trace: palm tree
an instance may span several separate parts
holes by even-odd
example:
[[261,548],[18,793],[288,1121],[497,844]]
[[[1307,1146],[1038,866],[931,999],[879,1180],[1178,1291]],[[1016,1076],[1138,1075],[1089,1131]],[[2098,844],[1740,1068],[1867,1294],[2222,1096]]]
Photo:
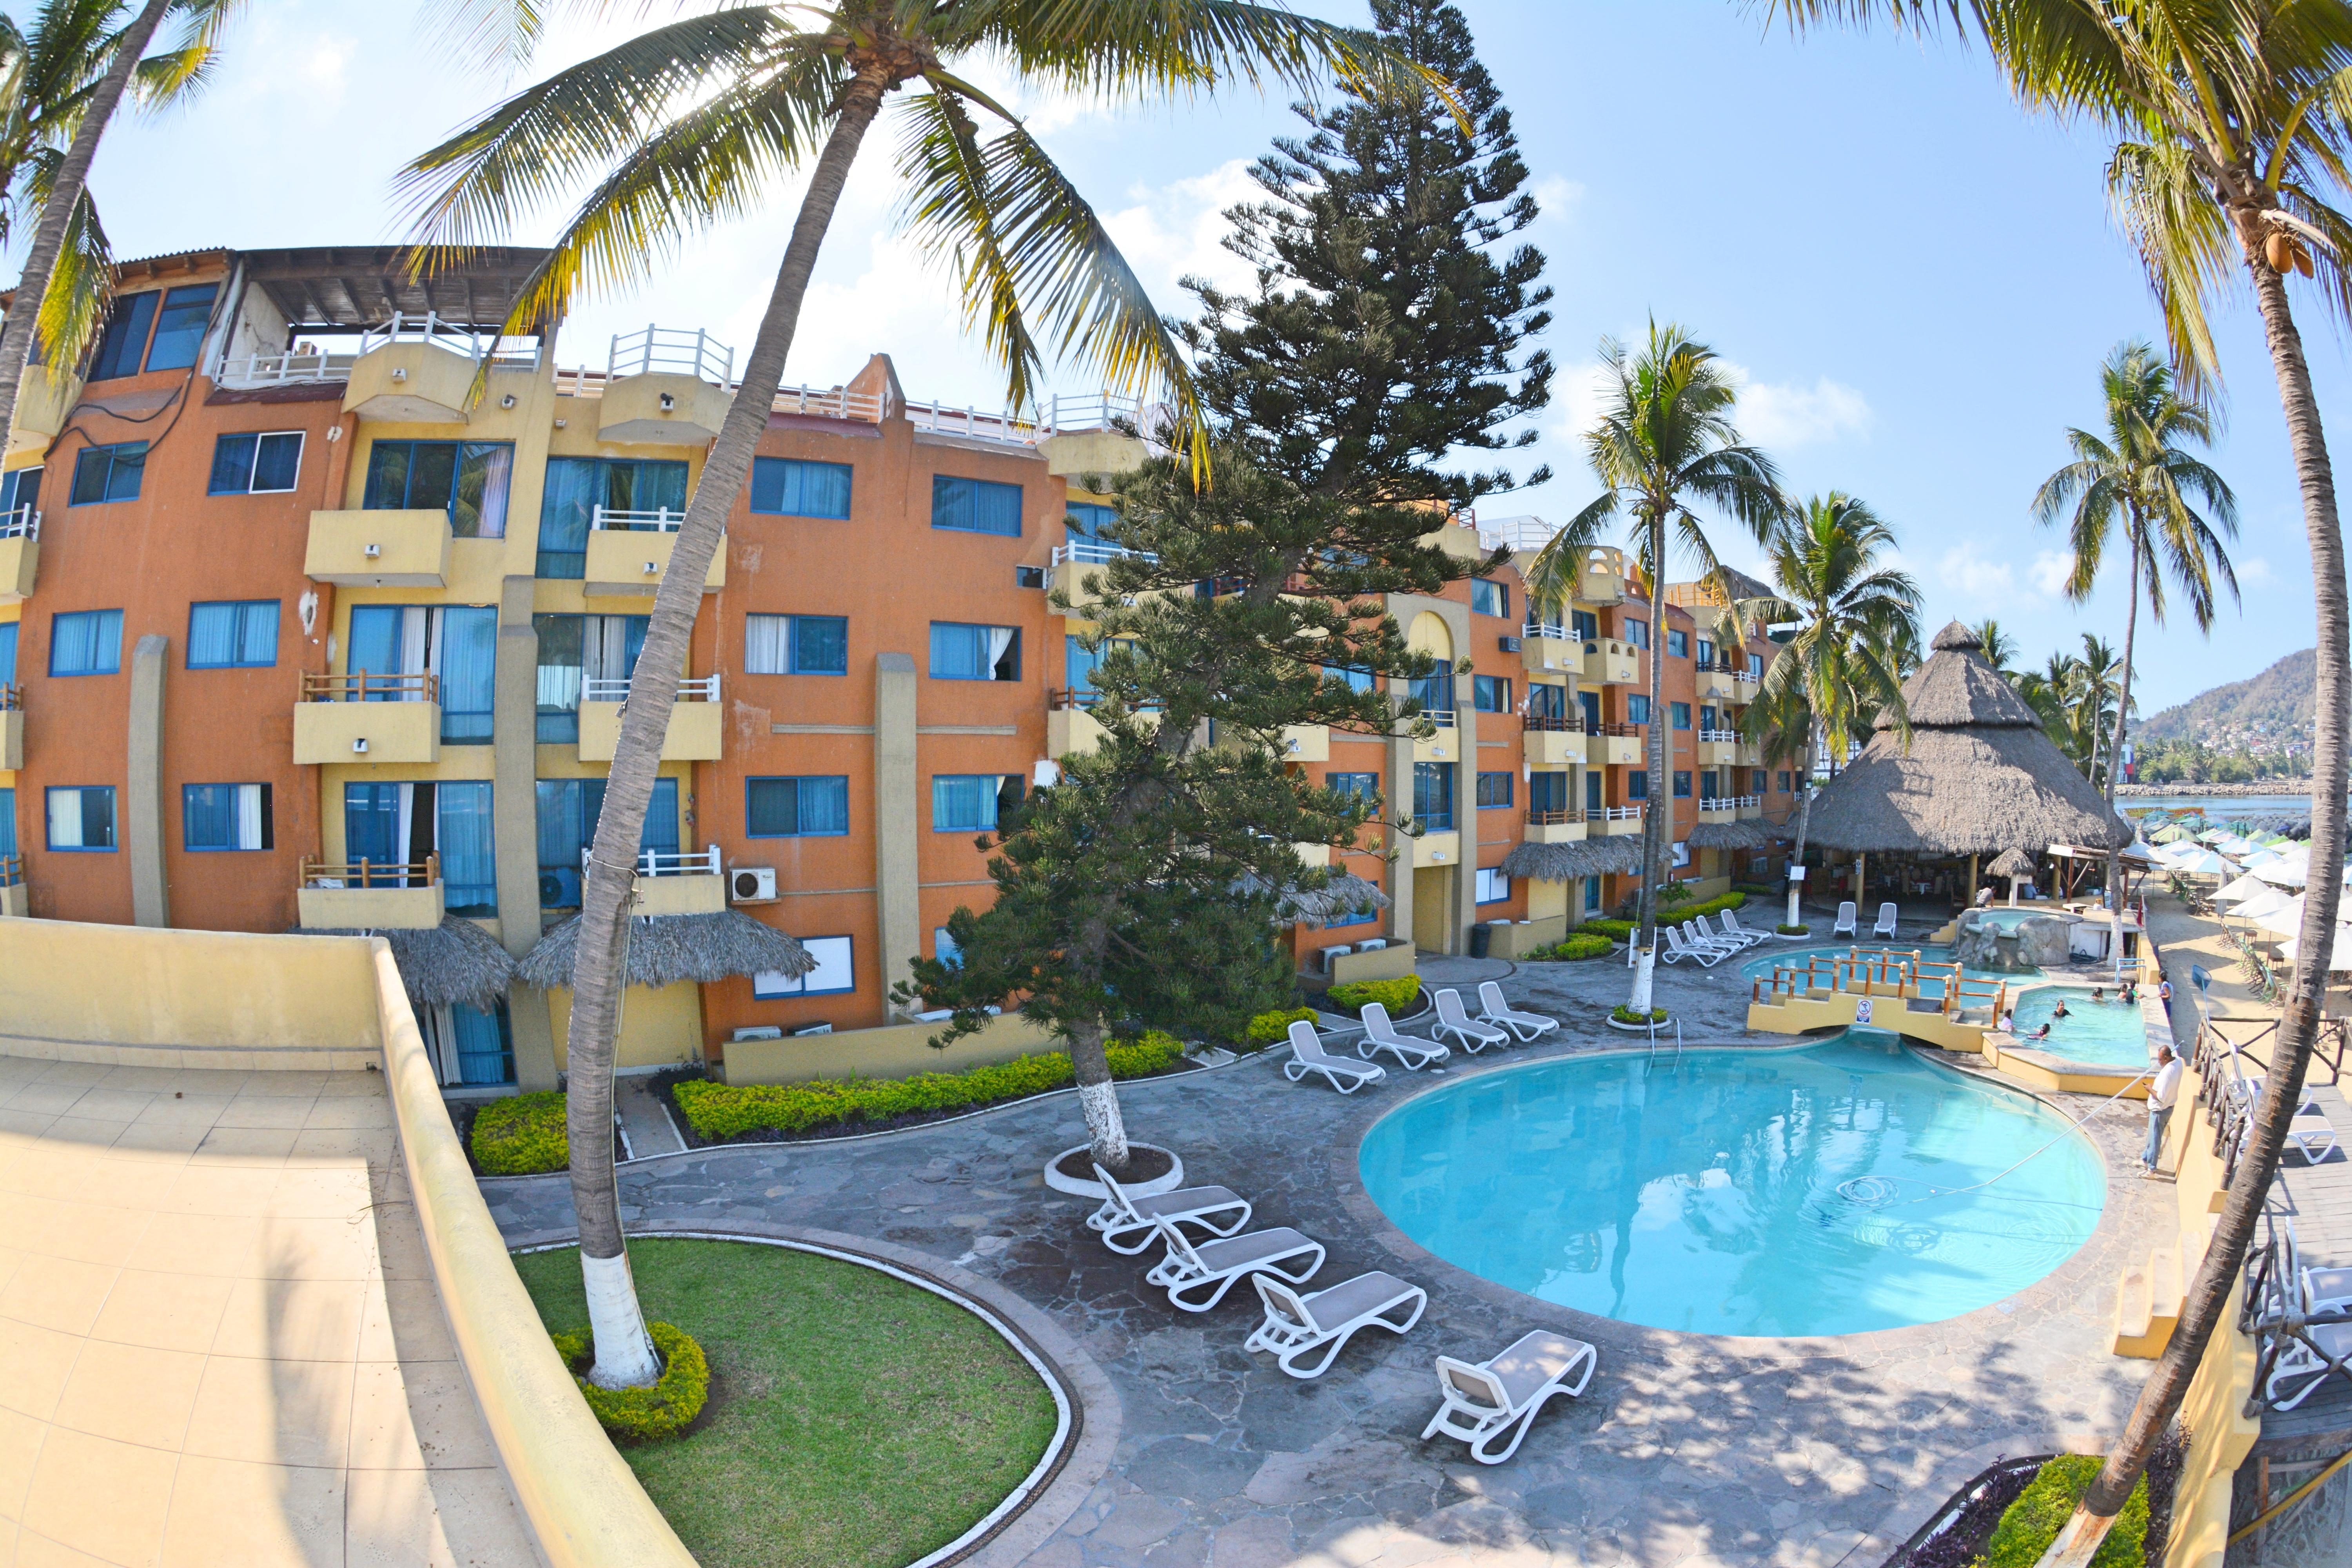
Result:
[[1529,570],[1528,595],[1556,616],[1571,596],[1584,556],[1612,520],[1625,515],[1650,591],[1649,808],[1644,814],[1638,963],[1627,1011],[1649,1017],[1656,944],[1655,918],[1672,806],[1667,794],[1663,668],[1668,530],[1729,605],[1731,595],[1693,502],[1705,502],[1727,514],[1762,542],[1781,508],[1775,466],[1760,450],[1742,444],[1733,422],[1737,383],[1711,348],[1695,342],[1681,327],[1653,322],[1638,353],[1610,338],[1600,345],[1610,385],[1597,422],[1583,437],[1587,458],[1606,489],[1547,543]]
[[[1802,773],[1809,780],[1813,760],[1825,753],[1841,765],[1881,712],[1889,715],[1907,742],[1907,718],[1894,649],[1916,647],[1919,591],[1908,574],[1878,564],[1881,554],[1895,545],[1892,530],[1861,500],[1832,491],[1793,507],[1766,544],[1775,597],[1744,602],[1738,607],[1742,619],[1796,620],[1800,626],[1771,662],[1742,723],[1750,738],[1771,746],[1774,733],[1786,737],[1789,713],[1803,715]],[[1811,788],[1801,796],[1785,924],[1800,926],[1800,875],[1809,829]]]
[[[2074,662],[2078,700],[2074,710],[2076,747],[2084,762],[2085,775],[2095,784],[2104,782],[2112,805],[2131,671],[2116,648],[2094,634],[2083,633],[2084,652]],[[2102,743],[2112,734],[2117,738],[2102,753]]]
[[1917,670],[1924,659],[1920,640],[1920,629],[1916,620],[1906,620],[1895,625],[1874,642],[1880,659],[1899,680],[1906,680]]
[[2017,652],[2017,644],[2000,627],[1997,619],[1988,617],[1974,629],[1984,658],[2003,679],[2014,684],[2019,673],[2011,665]]
[[[140,98],[152,104],[172,101],[204,79],[220,30],[243,0],[144,0],[133,15],[125,0],[50,0],[26,35],[10,22],[0,35],[0,243],[6,243],[24,211],[37,210],[16,297],[37,308],[10,310],[0,323],[0,434],[8,430],[37,328],[53,363],[72,363],[96,327],[113,279],[105,240],[85,187],[99,142],[135,76]],[[175,11],[185,20],[185,35],[174,48],[152,58],[145,52],[162,23]]]
[[2077,660],[2061,649],[2049,655],[2042,669],[2013,672],[2011,678],[2014,689],[2040,720],[2046,736],[2082,771],[2088,773],[2073,713],[2073,701],[2081,678]]
[[[2334,479],[2313,384],[2289,293],[2289,279],[2309,279],[2314,303],[2340,325],[2352,319],[2352,219],[2337,207],[2352,160],[2352,120],[2343,112],[2342,88],[2352,64],[2352,0],[2172,0],[2159,7],[2126,0],[1763,0],[1798,23],[1881,17],[1924,29],[1948,23],[1983,38],[2020,100],[2039,110],[2092,121],[2116,139],[2108,168],[2109,203],[2134,243],[2164,317],[2168,344],[2186,391],[2198,395],[2221,377],[2207,304],[2238,279],[2249,283],[2261,315],[2303,500],[2316,608],[2315,778],[2338,781],[2347,774],[2347,693],[2352,690],[2352,626]],[[2324,965],[2300,965],[2283,1005],[2278,1047],[2236,1175],[2175,1330],[2122,1435],[2044,1562],[2087,1564],[2170,1423],[2232,1298],[2302,1091],[2319,1021]],[[2340,906],[2346,808],[2343,791],[2326,787],[2313,795],[2312,869],[2299,935],[2305,952],[2325,952]]]
[[[568,1058],[570,1170],[601,1385],[643,1385],[658,1372],[626,1269],[609,1135],[622,940],[636,849],[709,563],[746,478],[781,382],[812,271],[853,162],[889,98],[903,89],[895,153],[911,231],[926,252],[950,264],[967,313],[1005,370],[1012,404],[1031,406],[1047,353],[1089,363],[1113,386],[1168,385],[1185,424],[1197,432],[1192,383],[1174,340],[1094,211],[1013,113],[957,71],[965,63],[1010,68],[1030,83],[1119,100],[1271,80],[1304,89],[1326,68],[1370,92],[1440,84],[1360,33],[1244,0],[1157,0],[1150,5],[1003,4],[1002,0],[834,0],[830,3],[741,5],[671,21],[528,88],[413,163],[403,177],[418,218],[419,266],[506,237],[538,202],[595,180],[520,294],[508,328],[520,333],[560,320],[581,289],[636,281],[655,273],[682,237],[759,207],[783,174],[807,165],[811,177],[738,390],[708,456],[657,593],[615,747],[583,896]],[[1070,1042],[1082,1102],[1097,1142],[1123,1143],[1103,1047],[1097,1036]],[[527,37],[537,0],[483,1],[486,8]],[[1195,475],[1205,479],[1205,447],[1194,434]]]

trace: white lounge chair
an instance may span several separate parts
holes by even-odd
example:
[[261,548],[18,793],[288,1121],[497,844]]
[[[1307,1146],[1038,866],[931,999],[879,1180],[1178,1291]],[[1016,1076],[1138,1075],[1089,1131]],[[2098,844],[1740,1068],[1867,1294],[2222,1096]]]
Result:
[[1882,902],[1873,930],[1874,936],[1893,939],[1897,932],[1897,905],[1893,902]]
[[1719,932],[1708,923],[1707,916],[1696,916],[1688,924],[1696,929],[1696,937],[1730,952],[1743,951],[1762,939],[1754,933],[1724,931]]
[[1727,955],[1727,950],[1711,944],[1701,944],[1691,942],[1685,937],[1679,926],[1661,926],[1660,930],[1667,950],[1663,956],[1663,962],[1670,963],[1685,957],[1694,959],[1704,967],[1710,967]]
[[1294,1083],[1301,1081],[1309,1073],[1320,1073],[1339,1093],[1348,1094],[1368,1083],[1380,1081],[1386,1077],[1385,1068],[1334,1056],[1326,1051],[1313,1025],[1302,1019],[1289,1025],[1288,1035],[1294,1058],[1282,1068],[1286,1078]]
[[1857,907],[1854,902],[1840,902],[1832,935],[1857,935]]
[[2307,1100],[2290,1121],[2287,1135],[2308,1163],[2319,1163],[2336,1146],[2337,1133],[2330,1120],[2314,1100]]
[[[1472,1364],[1441,1355],[1435,1362],[1443,1404],[1421,1435],[1424,1440],[1440,1432],[1467,1442],[1472,1458],[1485,1464],[1500,1464],[1517,1450],[1538,1410],[1555,1394],[1581,1395],[1598,1364],[1594,1346],[1544,1330],[1528,1333],[1486,1363]],[[1498,1451],[1494,1445],[1507,1436]]]
[[2281,1277],[2300,1292],[2301,1312],[2313,1317],[2352,1309],[2352,1267],[2322,1266],[2315,1268],[2304,1263],[2291,1222],[2282,1224],[2281,1232],[2284,1243]]
[[[1325,1258],[1325,1247],[1294,1228],[1281,1227],[1194,1245],[1175,1225],[1162,1221],[1158,1232],[1168,1247],[1162,1261],[1147,1273],[1146,1283],[1167,1289],[1171,1304],[1183,1310],[1200,1312],[1213,1309],[1238,1279],[1255,1272],[1271,1272],[1291,1284],[1302,1283],[1317,1272]],[[1304,1268],[1283,1268],[1305,1259]]]
[[2331,1371],[2352,1377],[2352,1322],[2306,1322],[2302,1331],[2311,1342],[2289,1341],[2283,1345],[2264,1388],[2264,1397],[2276,1411],[2291,1411],[2326,1382]]
[[1408,1070],[1416,1070],[1433,1062],[1447,1059],[1452,1054],[1447,1047],[1434,1040],[1405,1036],[1397,1030],[1383,1004],[1369,1003],[1360,1010],[1366,1036],[1358,1047],[1360,1056],[1368,1059],[1385,1050]]
[[[1231,1237],[1246,1224],[1252,1213],[1252,1204],[1223,1186],[1213,1185],[1178,1190],[1155,1196],[1132,1197],[1105,1168],[1097,1163],[1095,1173],[1107,1193],[1105,1203],[1086,1220],[1088,1226],[1101,1233],[1106,1245],[1116,1252],[1130,1256],[1140,1252],[1151,1243],[1160,1224],[1196,1224],[1217,1237]],[[1132,1235],[1132,1243],[1122,1240]]]
[[1483,1021],[1507,1028],[1524,1042],[1559,1029],[1559,1020],[1549,1016],[1515,1011],[1507,1005],[1497,982],[1481,982],[1479,988]]
[[1458,991],[1452,987],[1437,990],[1434,997],[1437,1020],[1432,1034],[1449,1036],[1459,1041],[1466,1054],[1475,1055],[1486,1047],[1509,1044],[1514,1037],[1506,1029],[1473,1021],[1467,1015]]
[[1753,939],[1759,942],[1769,940],[1773,932],[1752,931],[1738,921],[1735,910],[1727,909],[1721,912],[1720,919],[1723,930],[1728,934]]
[[[1377,1326],[1402,1336],[1414,1326],[1428,1303],[1425,1290],[1384,1272],[1365,1273],[1328,1289],[1302,1295],[1266,1272],[1251,1276],[1265,1308],[1265,1321],[1244,1341],[1249,1352],[1272,1352],[1285,1373],[1306,1381],[1321,1375],[1357,1330]],[[1410,1310],[1399,1321],[1394,1314],[1409,1306]]]

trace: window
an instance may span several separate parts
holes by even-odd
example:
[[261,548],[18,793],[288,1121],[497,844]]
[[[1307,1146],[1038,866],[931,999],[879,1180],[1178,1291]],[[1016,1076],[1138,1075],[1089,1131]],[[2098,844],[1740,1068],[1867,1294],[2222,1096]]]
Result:
[[1339,915],[1322,923],[1327,928],[1341,927],[1372,923],[1377,917],[1373,910],[1362,909],[1357,909],[1349,912]]
[[1705,770],[1698,774],[1699,798],[1703,800],[1714,800],[1718,798],[1718,773],[1714,770]]
[[222,435],[217,440],[207,494],[219,495],[290,491],[295,489],[303,443],[301,432]]
[[1678,731],[1687,731],[1691,729],[1692,712],[1691,704],[1677,701],[1671,704],[1673,728]]
[[953,623],[930,623],[930,678],[944,679],[1016,681],[1020,679],[1020,637],[1019,628]]
[[1751,653],[1748,655],[1747,667],[1751,679],[1761,679],[1764,661],[1762,654]]
[[[362,501],[365,510],[446,510],[457,538],[504,538],[514,449],[511,443],[378,440],[371,449]],[[552,499],[555,488],[551,472],[547,494]]]
[[1567,713],[1567,690],[1565,685],[1545,682],[1531,682],[1528,689],[1528,715],[1531,718],[1563,719]]
[[191,669],[273,667],[276,663],[280,603],[274,601],[196,603],[191,608],[185,666]]
[[460,915],[495,915],[497,903],[492,786],[488,781],[345,784],[344,790],[344,857],[347,862],[387,866],[420,866],[430,854],[439,856],[446,913]]
[[1690,798],[1692,792],[1692,773],[1687,770],[1675,770],[1672,774],[1674,796],[1678,799]]
[[1513,712],[1512,680],[1507,677],[1473,676],[1474,707],[1481,712],[1506,713]]
[[845,836],[848,833],[847,780],[845,775],[826,776],[755,777],[747,780],[747,837]]
[[1378,800],[1380,794],[1378,773],[1370,772],[1328,773],[1325,780],[1326,786],[1339,795]]
[[53,677],[107,675],[119,673],[122,617],[121,610],[58,613],[53,616],[48,674]]
[[843,520],[850,517],[853,468],[847,464],[756,457],[753,462],[748,510],[756,514]]
[[5,524],[21,514],[27,521],[38,508],[38,491],[43,470],[37,466],[10,471],[0,477],[0,524]]
[[1598,911],[1601,906],[1601,883],[1598,875],[1584,879],[1583,910],[1589,913]]
[[1790,793],[1792,788],[1791,774],[1789,770],[1782,770],[1778,773],[1778,790],[1781,793]]
[[745,673],[844,675],[847,674],[846,617],[762,615],[747,616]]
[[47,845],[52,851],[111,852],[116,848],[115,793],[113,786],[58,786],[47,790]]
[[268,850],[273,847],[271,785],[264,784],[184,784],[183,791],[184,847],[191,852]]
[[1482,809],[1506,808],[1514,805],[1516,774],[1509,771],[1478,772],[1475,784],[1476,805]]
[[1752,770],[1749,792],[1750,795],[1760,796],[1768,791],[1768,773],[1762,769]]
[[1592,641],[1598,638],[1598,620],[1595,613],[1588,611],[1571,611],[1570,618],[1570,629],[1572,637],[1582,641]]
[[937,962],[950,969],[960,968],[962,963],[961,952],[950,929],[944,926],[934,929],[934,957]]
[[1350,690],[1360,694],[1371,691],[1376,681],[1372,672],[1367,669],[1340,667],[1324,666],[1323,676],[1327,681],[1344,685]]
[[1647,649],[1650,646],[1649,625],[1643,621],[1627,619],[1621,622],[1622,640],[1639,648]]
[[1066,521],[1069,535],[1074,538],[1104,542],[1118,521],[1117,509],[1100,504],[1072,502],[1066,506]]
[[1445,715],[1447,723],[1451,723],[1456,700],[1453,675],[1442,668],[1433,673],[1412,681],[1410,685],[1411,695],[1422,712]]
[[1688,844],[1684,841],[1675,841],[1671,845],[1672,854],[1671,863],[1674,868],[1680,868],[1687,867],[1690,863],[1690,853]]
[[16,681],[19,623],[13,620],[0,624],[0,687],[12,685]]
[[148,443],[142,441],[85,447],[78,456],[68,503],[73,506],[134,500],[139,498]]
[[1498,868],[1482,868],[1475,872],[1475,902],[1482,905],[1509,900],[1511,895],[1511,878]]
[[1018,537],[1022,534],[1023,486],[936,474],[933,483],[932,527],[939,529]]
[[789,978],[777,972],[758,972],[752,976],[754,999],[769,1000],[792,996],[848,994],[855,991],[854,939],[845,935],[798,939],[816,966],[802,977]]
[[1701,637],[1696,643],[1696,662],[1703,666],[1710,666],[1716,661],[1716,645],[1709,639]]
[[1637,725],[1645,725],[1650,722],[1650,700],[1645,694],[1629,694],[1626,699],[1626,722]]
[[[492,739],[498,611],[491,606],[356,605],[350,611],[345,670],[371,676],[436,675],[442,714],[441,740],[453,743],[488,743]],[[368,682],[367,700],[424,700],[422,687],[394,680]]]
[[195,365],[210,320],[218,285],[210,284],[173,289],[163,295],[144,366],[148,372],[187,369]]
[[1649,775],[1645,768],[1629,772],[1626,781],[1626,798],[1630,801],[1645,801],[1649,795]]
[[[593,844],[604,798],[604,779],[537,780],[536,795],[537,848],[541,907],[552,909],[579,907],[583,855]],[[680,848],[677,780],[657,777],[640,837],[639,850],[674,856]]]
[[161,296],[156,291],[117,297],[110,311],[106,327],[91,361],[88,381],[95,382],[129,376],[137,374]]
[[535,615],[532,621],[538,636],[536,739],[541,743],[572,743],[578,741],[578,710],[582,700],[614,701],[615,686],[632,679],[650,619],[644,616]]
[[1449,830],[1454,827],[1454,768],[1448,764],[1423,763],[1414,765],[1414,824],[1424,831]]
[[1018,806],[1023,797],[1023,778],[1017,774],[940,774],[933,777],[932,807],[933,832],[962,832],[994,831],[999,826],[1001,814]]
[[1494,616],[1507,616],[1509,613],[1509,591],[1507,584],[1482,579],[1473,579],[1471,585],[1472,606],[1475,613]]
[[1677,628],[1669,628],[1666,634],[1667,655],[1671,658],[1685,658],[1689,655],[1688,637],[1685,632]]
[[[13,786],[0,787],[0,860],[12,859],[19,854],[16,816],[16,792]],[[7,874],[0,874],[0,885],[6,885],[9,879]]]
[[448,1005],[445,1025],[439,1009],[421,1009],[419,1020],[435,1047],[446,1085],[487,1086],[515,1082],[510,1019],[506,1001],[501,997],[488,1012],[460,1003]]
[[1570,810],[1570,774],[1559,770],[1530,773],[1528,805],[1531,813],[1539,814],[1563,813]]

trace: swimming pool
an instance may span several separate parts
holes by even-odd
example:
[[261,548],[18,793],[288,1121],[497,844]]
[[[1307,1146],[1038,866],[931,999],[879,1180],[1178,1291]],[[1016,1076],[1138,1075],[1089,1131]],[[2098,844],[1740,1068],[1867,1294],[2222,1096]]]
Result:
[[[2021,1045],[2073,1061],[2141,1068],[2150,1064],[2146,1031],[2138,1003],[2119,1003],[2113,989],[2106,990],[2105,1001],[2092,1001],[2091,987],[2041,984],[2016,994],[2014,1013]],[[2051,1036],[2045,1041],[2022,1038],[2046,1022],[2051,1025]],[[2052,1011],[2063,997],[2068,1010],[2067,1017],[2053,1020]]]
[[[1764,952],[1741,963],[1740,978],[1749,981],[1769,978],[1777,967],[1790,964],[1801,969],[1811,961],[1845,957],[1855,951],[1853,943],[1832,946],[1811,946]],[[1901,958],[1916,951],[1925,962],[1950,963],[1951,952],[1949,945],[1926,944],[1896,946],[1881,942],[1863,945],[1860,950],[1866,956],[1886,949]],[[2013,982],[2040,975],[2041,970],[2005,971],[1963,968],[1964,979]],[[1921,982],[1921,995],[1926,998],[1941,998],[1942,979],[1931,977]],[[1823,985],[1828,984],[1827,971],[1823,971]]]
[[1457,1267],[1543,1300],[1643,1326],[1716,1334],[1786,1335],[1843,1333],[1940,1321],[1999,1301],[2057,1268],[2091,1235],[2105,1199],[2104,1167],[2089,1142],[2033,1100],[1930,1064],[1879,1031],[1856,1030],[1819,1045],[1780,1050],[1690,1050],[1676,1063],[1639,1054],[1555,1059],[1486,1074],[1418,1097],[1373,1125],[1359,1151],[1366,1191],[1407,1237]]

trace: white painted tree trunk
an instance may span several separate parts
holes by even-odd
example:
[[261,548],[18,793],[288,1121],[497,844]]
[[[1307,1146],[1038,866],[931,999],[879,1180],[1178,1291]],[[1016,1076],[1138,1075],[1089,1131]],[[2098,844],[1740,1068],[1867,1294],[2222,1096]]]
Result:
[[1081,1108],[1088,1131],[1095,1162],[1114,1172],[1125,1169],[1129,1154],[1129,1142],[1114,1083],[1107,1079],[1102,1082],[1082,1083],[1078,1086]]
[[612,1258],[594,1258],[583,1252],[581,1258],[584,1289],[596,1351],[590,1380],[605,1388],[641,1387],[656,1383],[660,1371],[635,1294],[626,1253]]
[[1628,1005],[1630,1010],[1645,1016],[1654,1011],[1653,986],[1656,951],[1654,944],[1651,948],[1638,950],[1634,978]]

